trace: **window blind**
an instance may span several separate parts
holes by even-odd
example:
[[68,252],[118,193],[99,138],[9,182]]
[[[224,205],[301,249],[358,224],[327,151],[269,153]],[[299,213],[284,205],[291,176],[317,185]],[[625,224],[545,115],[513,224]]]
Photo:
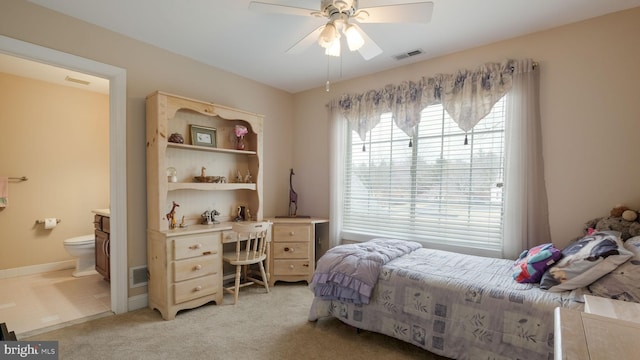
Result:
[[[380,122],[371,132],[364,144],[355,132],[349,130],[345,169],[343,224],[343,238],[356,240],[360,238],[389,237],[420,241],[427,245],[431,244],[439,247],[474,248],[500,252],[502,240],[502,229],[503,209],[502,188],[504,160],[505,97],[494,105],[491,112],[467,134],[460,130],[441,105],[433,105],[422,110],[420,122],[410,148],[408,136],[395,125],[390,113],[383,114]],[[464,144],[466,134],[469,144]]]

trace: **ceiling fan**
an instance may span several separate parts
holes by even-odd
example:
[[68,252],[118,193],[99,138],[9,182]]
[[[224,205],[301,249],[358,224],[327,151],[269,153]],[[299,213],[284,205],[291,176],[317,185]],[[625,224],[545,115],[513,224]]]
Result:
[[[382,53],[382,49],[354,22],[365,23],[426,23],[430,21],[433,9],[433,3],[429,1],[412,0],[407,1],[389,0],[384,1],[368,0],[320,0],[320,9],[316,10],[259,1],[250,1],[249,9],[258,12],[317,17],[329,19],[327,23],[317,28],[292,46],[286,52],[292,54],[301,52],[317,41],[325,49],[325,54],[333,56],[340,56],[340,50],[341,32],[345,35],[347,44],[351,51],[358,51],[366,61]],[[370,4],[376,6],[366,6]]]

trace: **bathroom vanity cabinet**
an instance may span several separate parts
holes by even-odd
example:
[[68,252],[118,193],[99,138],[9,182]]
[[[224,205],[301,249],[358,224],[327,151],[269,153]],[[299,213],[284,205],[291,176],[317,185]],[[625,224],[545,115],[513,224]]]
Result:
[[110,217],[100,214],[94,214],[95,240],[95,269],[101,276],[102,274],[104,280],[110,281]]
[[[263,116],[261,115],[158,91],[148,96],[146,102],[147,142],[147,239],[149,282],[149,307],[160,311],[164,319],[173,319],[179,310],[192,308],[213,301],[222,303],[222,260],[223,232],[231,229],[231,223],[238,215],[238,210],[241,206],[248,210],[251,220],[262,221],[262,180]],[[219,212],[215,219],[220,224],[202,225],[203,213],[215,211]],[[239,150],[234,130],[237,125],[245,127],[247,131],[243,138],[243,148]],[[172,223],[170,214],[175,209]]]

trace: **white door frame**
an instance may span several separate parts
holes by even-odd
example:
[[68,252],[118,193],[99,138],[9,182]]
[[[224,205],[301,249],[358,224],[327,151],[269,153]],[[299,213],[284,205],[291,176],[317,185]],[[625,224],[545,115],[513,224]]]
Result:
[[109,80],[109,96],[110,138],[109,142],[110,166],[110,204],[111,238],[115,240],[110,243],[111,310],[116,314],[128,312],[127,237],[126,178],[126,70],[106,64],[73,55],[0,35],[0,52],[10,55],[88,74]]

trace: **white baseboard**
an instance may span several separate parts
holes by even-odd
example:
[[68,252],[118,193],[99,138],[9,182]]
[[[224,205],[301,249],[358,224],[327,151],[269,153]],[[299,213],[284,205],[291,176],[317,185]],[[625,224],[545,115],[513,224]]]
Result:
[[51,263],[32,265],[23,267],[0,270],[0,279],[29,275],[54,271],[69,269],[75,268],[76,264],[76,260],[66,260],[68,261],[63,261]]
[[148,306],[148,294],[140,294],[142,295],[138,295],[131,297],[128,298],[128,311],[133,311],[139,309],[144,308]]

